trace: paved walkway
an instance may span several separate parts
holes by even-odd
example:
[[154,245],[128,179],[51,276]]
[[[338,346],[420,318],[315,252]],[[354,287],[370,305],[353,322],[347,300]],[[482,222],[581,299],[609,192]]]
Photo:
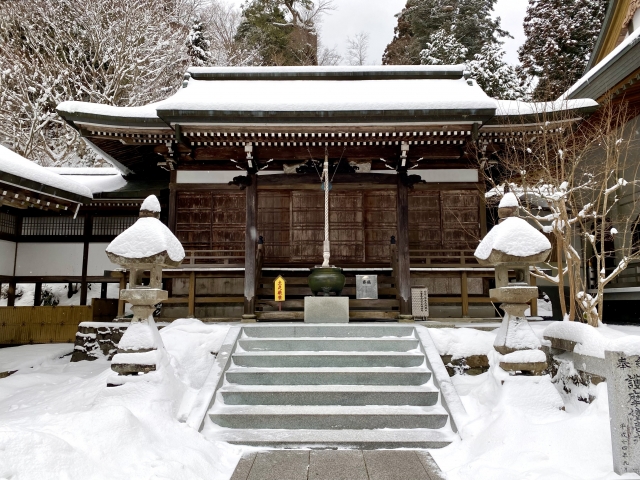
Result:
[[442,473],[429,453],[425,451],[389,450],[279,450],[246,454],[240,461],[231,480],[444,480]]

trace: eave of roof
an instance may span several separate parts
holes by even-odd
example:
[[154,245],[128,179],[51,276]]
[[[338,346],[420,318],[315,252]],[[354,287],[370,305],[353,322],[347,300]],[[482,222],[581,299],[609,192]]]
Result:
[[605,95],[608,91],[633,74],[640,71],[640,28],[632,33],[629,37],[601,61],[591,70],[567,91],[564,97],[568,99],[587,98],[598,99]]
[[[603,58],[602,52],[606,46],[605,44],[615,40],[611,40],[611,35],[618,36],[620,27],[620,14],[619,12],[621,8],[626,10],[628,6],[628,0],[610,0],[609,4],[607,8],[603,22],[603,24],[584,72],[585,74],[598,64]],[[613,31],[614,29],[618,31]]]

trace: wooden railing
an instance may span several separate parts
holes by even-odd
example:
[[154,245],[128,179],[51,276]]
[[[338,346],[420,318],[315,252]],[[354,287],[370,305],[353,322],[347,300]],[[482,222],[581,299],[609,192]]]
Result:
[[245,258],[245,254],[244,250],[237,250],[219,249],[217,250],[186,250],[185,253],[186,254],[181,266],[210,265],[222,266],[227,265],[244,265]]
[[443,266],[462,265],[477,266],[478,263],[473,254],[475,250],[432,250],[410,249],[411,266],[417,266],[421,265],[428,266]]

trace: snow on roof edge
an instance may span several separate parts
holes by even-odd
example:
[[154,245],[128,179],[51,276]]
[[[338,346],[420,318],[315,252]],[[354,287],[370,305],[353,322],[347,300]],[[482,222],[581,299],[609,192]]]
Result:
[[13,175],[57,189],[87,198],[92,200],[93,194],[89,188],[79,183],[52,172],[41,166],[25,158],[0,144],[0,171]]
[[599,75],[599,73],[607,68],[612,62],[616,60],[619,54],[627,47],[631,48],[640,41],[640,29],[638,29],[633,32],[618,46],[582,77],[561,96],[558,100],[565,99],[569,97],[580,88],[586,84],[590,83],[590,80]]

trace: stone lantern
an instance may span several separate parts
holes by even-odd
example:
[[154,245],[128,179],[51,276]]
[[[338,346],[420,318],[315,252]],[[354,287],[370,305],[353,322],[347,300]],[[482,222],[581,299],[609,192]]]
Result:
[[[119,235],[108,245],[106,252],[110,261],[130,271],[129,288],[120,291],[120,299],[132,304],[133,317],[131,323],[119,343],[117,353],[112,360],[112,369],[118,374],[111,376],[108,382],[112,387],[126,382],[132,376],[143,375],[168,365],[168,357],[153,318],[154,306],[168,298],[168,292],[162,289],[162,268],[176,268],[183,261],[185,254],[182,245],[169,229],[159,220],[160,212],[160,205],[157,198],[153,195],[144,200],[140,210],[140,217],[136,223]],[[141,285],[141,275],[146,270],[150,271],[150,282],[148,286]]]
[[[519,203],[514,193],[507,193],[500,202],[498,213],[501,221],[486,236],[479,245],[474,254],[480,264],[486,266],[495,266],[496,288],[490,290],[491,298],[501,303],[501,308],[505,314],[493,347],[503,356],[500,365],[506,371],[524,371],[539,373],[546,368],[546,356],[540,349],[541,343],[534,333],[525,316],[529,301],[538,301],[538,288],[530,285],[529,265],[546,261],[551,251],[551,244],[545,236],[525,220],[517,216]],[[515,271],[515,282],[509,282],[509,271]]]

